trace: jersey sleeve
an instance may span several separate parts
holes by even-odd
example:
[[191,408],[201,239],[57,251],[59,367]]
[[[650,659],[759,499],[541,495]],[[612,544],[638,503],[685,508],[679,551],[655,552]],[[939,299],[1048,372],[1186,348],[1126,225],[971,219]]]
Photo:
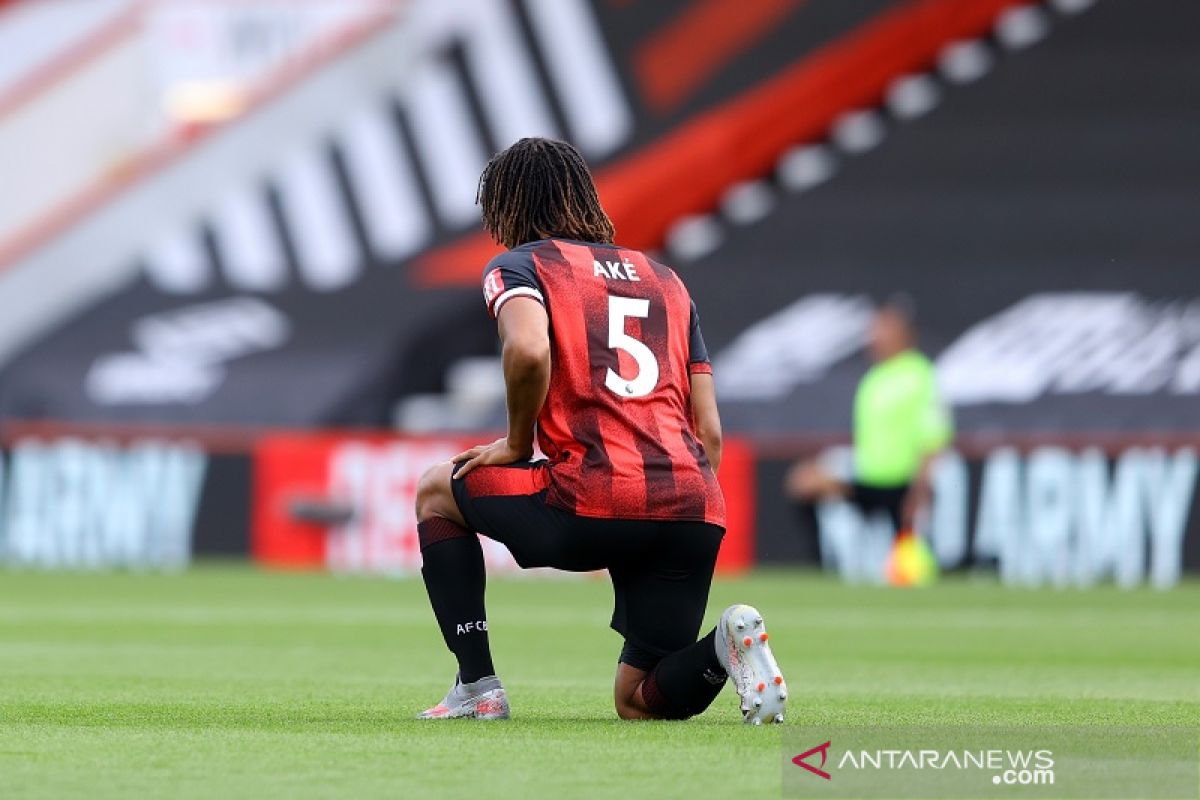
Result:
[[531,252],[509,251],[494,257],[485,268],[483,278],[483,292],[489,315],[494,319],[498,317],[501,307],[513,297],[524,296],[532,297],[545,306],[545,300]]
[[711,363],[701,330],[699,315],[694,302],[692,300],[690,306],[689,339],[689,374],[712,374]]

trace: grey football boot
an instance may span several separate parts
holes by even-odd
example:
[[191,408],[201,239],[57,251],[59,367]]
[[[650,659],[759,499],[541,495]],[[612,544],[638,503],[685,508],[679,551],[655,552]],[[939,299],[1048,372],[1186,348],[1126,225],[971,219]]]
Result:
[[769,645],[763,617],[754,607],[746,605],[735,605],[725,609],[718,626],[715,646],[717,657],[733,682],[738,693],[745,722],[756,725],[766,722],[783,723],[787,695],[787,686]]
[[510,719],[510,709],[505,691],[499,679],[494,676],[488,676],[471,683],[463,684],[456,678],[455,684],[440,703],[420,713],[418,719],[436,719],[469,718],[485,720]]

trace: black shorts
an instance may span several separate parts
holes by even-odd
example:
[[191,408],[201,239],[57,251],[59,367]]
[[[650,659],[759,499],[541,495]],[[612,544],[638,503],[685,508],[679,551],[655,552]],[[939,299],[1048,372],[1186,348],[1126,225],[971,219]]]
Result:
[[545,460],[500,467],[477,467],[464,478],[452,478],[453,495],[468,527],[505,545],[522,568],[548,567],[578,572],[608,569],[614,590],[614,610],[610,626],[627,640],[620,661],[649,671],[662,657],[696,642],[706,608],[712,576],[724,529],[705,522],[637,520],[581,517],[546,503],[547,466]]
[[901,531],[903,523],[903,507],[909,491],[909,485],[894,487],[874,487],[855,482],[849,485],[848,503],[856,507],[865,517],[882,511],[890,518],[897,533]]

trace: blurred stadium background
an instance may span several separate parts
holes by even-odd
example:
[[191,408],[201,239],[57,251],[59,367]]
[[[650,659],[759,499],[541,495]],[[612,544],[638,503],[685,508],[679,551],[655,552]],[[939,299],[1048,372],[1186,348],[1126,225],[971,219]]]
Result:
[[[935,502],[921,524],[943,569],[995,574],[1005,585],[1173,585],[1200,568],[1196,446],[1200,443],[1200,297],[1196,284],[1200,201],[1200,5],[1193,0],[655,0],[35,0],[0,4],[0,562],[14,567],[175,569],[212,555],[335,573],[412,574],[419,566],[411,498],[420,470],[502,425],[504,400],[493,329],[479,298],[479,270],[493,250],[478,226],[474,182],[489,155],[524,134],[569,138],[591,159],[623,245],[654,250],[683,274],[703,315],[730,443],[722,476],[734,517],[721,569],[813,563],[780,487],[791,460],[845,443],[872,302],[901,291],[915,300],[921,337],[956,419],[957,441],[937,465]],[[822,512],[822,566],[853,582],[879,582],[891,532],[834,506]],[[323,528],[288,516],[298,498],[347,500],[359,511],[350,523]],[[500,549],[489,554],[496,571],[512,566]]]

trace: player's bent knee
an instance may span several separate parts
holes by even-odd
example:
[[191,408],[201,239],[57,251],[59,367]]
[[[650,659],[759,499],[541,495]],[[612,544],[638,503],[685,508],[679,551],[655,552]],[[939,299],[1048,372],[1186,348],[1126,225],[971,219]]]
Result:
[[652,707],[637,696],[639,683],[630,689],[626,687],[618,687],[614,694],[614,705],[618,717],[623,720],[683,720],[695,715],[689,713],[681,713],[677,709],[660,703],[657,707]]
[[688,713],[680,713],[672,711],[661,711],[657,712],[639,708],[633,705],[617,701],[616,706],[616,711],[619,718],[623,720],[651,720],[680,721],[688,719],[695,715]]
[[627,698],[619,696],[614,696],[614,703],[615,709],[619,718],[623,720],[652,720],[657,718],[647,710],[634,702],[632,698]]
[[646,713],[624,703],[618,702],[615,707],[618,717],[623,720],[636,720],[651,719]]
[[444,510],[447,502],[453,502],[451,483],[452,463],[442,462],[426,470],[418,481],[415,506],[416,516],[420,523],[436,516],[445,516]]

